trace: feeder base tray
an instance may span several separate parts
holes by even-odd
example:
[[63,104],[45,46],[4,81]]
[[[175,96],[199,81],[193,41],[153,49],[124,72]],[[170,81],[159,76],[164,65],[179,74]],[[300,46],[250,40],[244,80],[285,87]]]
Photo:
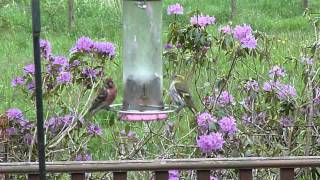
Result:
[[176,111],[177,107],[175,106],[164,106],[163,110],[152,110],[144,111],[130,110],[124,111],[126,110],[121,110],[122,108],[122,104],[113,104],[115,105],[111,105],[110,108],[111,110],[119,113],[120,119],[120,120],[129,121],[156,121],[165,120],[168,118],[168,114]]

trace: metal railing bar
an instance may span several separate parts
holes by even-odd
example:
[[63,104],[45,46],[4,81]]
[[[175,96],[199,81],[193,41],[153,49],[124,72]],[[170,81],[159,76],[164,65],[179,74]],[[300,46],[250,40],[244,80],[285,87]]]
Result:
[[[215,169],[236,169],[269,168],[284,168],[307,167],[320,167],[320,156],[298,156],[294,157],[288,157],[266,158],[265,157],[257,158],[246,157],[242,158],[228,158],[184,159],[151,160],[140,160],[118,161],[89,161],[57,162],[47,162],[47,172],[71,172],[69,173],[84,172],[109,171],[139,171],[143,170],[148,171],[164,171],[173,169],[177,169],[181,170],[186,169],[204,170]],[[18,162],[16,163],[0,163],[0,173],[38,173],[38,162]]]

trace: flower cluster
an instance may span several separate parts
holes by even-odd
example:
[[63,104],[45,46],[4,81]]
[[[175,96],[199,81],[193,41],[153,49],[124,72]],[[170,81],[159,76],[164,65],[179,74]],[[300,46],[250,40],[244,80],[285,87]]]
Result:
[[225,116],[227,117],[222,117],[218,122],[220,128],[222,132],[229,134],[233,134],[237,131],[236,122],[235,118],[231,116]]
[[252,91],[258,92],[259,90],[259,85],[257,81],[255,80],[249,80],[245,83],[244,87],[247,92]]
[[113,59],[116,53],[114,44],[110,42],[96,42],[91,39],[88,37],[80,37],[77,41],[75,45],[71,50],[72,55],[73,54],[82,53],[97,53],[99,56],[108,58]]
[[169,5],[167,9],[167,14],[170,15],[174,14],[179,15],[183,14],[183,8],[180,4],[176,3],[177,4]]
[[209,25],[215,24],[216,19],[215,18],[214,16],[204,15],[200,15],[196,16],[196,15],[192,17],[191,16],[190,23],[193,25],[197,25],[201,27],[205,27]]
[[234,103],[234,97],[227,91],[223,91],[222,93],[221,91],[220,98],[219,96],[217,102],[219,106],[224,107],[228,105],[230,105]]
[[286,127],[293,126],[293,119],[290,117],[286,116],[282,116],[280,119],[280,124],[282,127]]
[[286,74],[284,69],[279,67],[280,66],[274,66],[270,69],[269,73],[269,77],[274,80],[266,81],[263,86],[263,90],[267,92],[275,92],[279,100],[289,100],[296,97],[297,95],[297,93],[295,87],[289,84],[285,84],[281,83],[278,79],[280,77],[284,77],[285,75]]
[[201,114],[197,116],[197,123],[200,129],[204,130],[208,130],[210,122],[211,123],[217,122],[216,118],[211,115],[210,113],[204,112],[202,113]]
[[224,27],[219,28],[219,32],[230,35],[232,34],[235,40],[236,39],[240,43],[243,48],[254,49],[257,47],[257,39],[254,37],[251,26],[246,24],[242,25],[237,25],[233,30],[230,25],[222,26]]
[[20,142],[20,141],[28,145],[32,144],[33,140],[34,139],[32,134],[31,134],[33,127],[34,129],[34,124],[25,118],[22,111],[20,109],[16,108],[11,108],[6,111],[6,118],[9,120],[8,125],[5,129],[4,131],[6,136],[9,138],[13,138],[14,135],[16,137],[15,141]]
[[214,151],[218,151],[221,150],[225,142],[223,138],[221,133],[217,132],[218,133],[212,133],[208,135],[203,135],[198,137],[200,138],[197,140],[197,145],[203,153],[210,153]]

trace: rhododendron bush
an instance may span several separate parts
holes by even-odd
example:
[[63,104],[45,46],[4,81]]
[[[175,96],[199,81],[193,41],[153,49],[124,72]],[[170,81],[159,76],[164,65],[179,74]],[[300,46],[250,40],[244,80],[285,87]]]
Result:
[[[43,68],[43,87],[45,106],[45,136],[47,161],[63,160],[150,159],[238,157],[265,156],[318,155],[320,150],[320,137],[318,125],[320,118],[320,43],[318,37],[308,45],[301,45],[301,49],[295,49],[300,53],[293,53],[281,58],[272,55],[272,48],[284,46],[278,43],[278,39],[256,29],[248,24],[222,24],[212,15],[204,14],[197,10],[187,14],[180,4],[172,4],[166,10],[170,23],[165,34],[165,44],[163,48],[164,72],[164,79],[169,80],[175,74],[180,74],[186,77],[199,113],[194,115],[186,109],[170,115],[168,121],[133,123],[114,121],[115,113],[104,111],[93,117],[87,116],[88,107],[104,79],[112,74],[119,74],[118,64],[114,63],[116,56],[116,46],[109,42],[94,41],[88,37],[80,37],[70,51],[69,56],[53,55],[50,41],[40,40]],[[37,157],[37,146],[35,116],[27,110],[13,107],[1,114],[0,125],[2,138],[6,139],[10,161],[35,161]],[[27,64],[23,68],[19,77],[13,77],[12,85],[18,95],[31,105],[34,105],[34,64]],[[193,171],[184,171],[170,170],[168,179],[178,179],[183,176],[193,180],[197,174]],[[235,178],[236,172],[232,170],[213,170],[211,179]],[[253,174],[258,178],[277,176],[278,172],[271,170],[258,170]],[[316,168],[308,172],[298,168],[297,175],[307,177],[320,174]],[[167,94],[168,81],[164,83],[164,102],[172,103]],[[153,177],[152,173],[142,172],[131,175],[137,177]],[[316,36],[319,36],[319,23],[314,23]],[[306,16],[312,22],[317,21],[307,12]],[[122,82],[114,82],[121,89]],[[116,99],[121,102],[121,92]],[[110,176],[110,174],[98,175],[93,176]]]

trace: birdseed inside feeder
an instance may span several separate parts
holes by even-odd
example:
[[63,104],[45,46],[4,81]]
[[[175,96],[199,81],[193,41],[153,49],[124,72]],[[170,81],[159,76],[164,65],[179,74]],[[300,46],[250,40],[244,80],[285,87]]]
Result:
[[121,120],[138,121],[163,120],[167,118],[167,113],[169,112],[165,107],[162,98],[163,79],[162,68],[162,43],[161,39],[162,15],[162,0],[144,0],[140,1],[132,0],[123,0],[123,36],[124,40],[123,51],[123,71],[124,93],[122,107],[119,112]]

